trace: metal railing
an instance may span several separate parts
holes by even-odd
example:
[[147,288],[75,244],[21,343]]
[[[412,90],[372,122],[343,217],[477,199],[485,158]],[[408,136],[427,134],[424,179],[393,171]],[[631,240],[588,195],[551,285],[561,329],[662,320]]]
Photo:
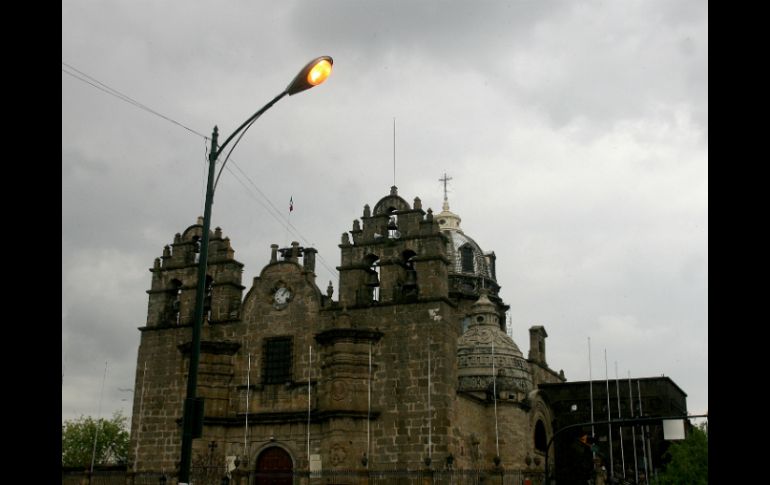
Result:
[[[191,482],[195,485],[258,485],[278,483],[296,485],[544,485],[543,471],[494,469],[458,470],[453,469],[433,470],[428,469],[414,470],[387,469],[381,470],[326,470],[310,472],[306,470],[287,472],[260,473],[255,471],[235,470],[228,475],[221,466],[210,467],[192,467],[190,476]],[[151,472],[132,473],[125,471],[94,471],[92,476],[86,471],[71,471],[62,473],[62,485],[173,485],[177,483],[177,477],[169,473]]]

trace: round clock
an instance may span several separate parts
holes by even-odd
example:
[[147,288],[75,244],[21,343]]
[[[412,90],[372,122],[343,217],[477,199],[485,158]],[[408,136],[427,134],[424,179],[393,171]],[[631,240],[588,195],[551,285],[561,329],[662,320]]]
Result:
[[285,308],[288,304],[292,296],[291,291],[285,287],[281,287],[277,288],[273,296],[274,303],[273,306],[277,309],[281,309]]

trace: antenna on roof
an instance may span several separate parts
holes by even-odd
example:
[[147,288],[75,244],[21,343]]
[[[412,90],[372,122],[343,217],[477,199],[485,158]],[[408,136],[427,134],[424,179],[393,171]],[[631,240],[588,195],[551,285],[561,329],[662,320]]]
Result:
[[394,116],[393,121],[393,186],[396,186],[396,120]]

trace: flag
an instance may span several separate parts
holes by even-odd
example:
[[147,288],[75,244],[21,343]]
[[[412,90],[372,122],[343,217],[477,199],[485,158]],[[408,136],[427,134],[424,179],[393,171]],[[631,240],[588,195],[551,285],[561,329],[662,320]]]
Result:
[[293,211],[293,196],[291,196],[290,199],[289,210],[290,212]]

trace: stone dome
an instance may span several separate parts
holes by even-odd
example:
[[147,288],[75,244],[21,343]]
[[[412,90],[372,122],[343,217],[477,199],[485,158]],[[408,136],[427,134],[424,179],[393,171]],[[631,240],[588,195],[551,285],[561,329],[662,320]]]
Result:
[[481,289],[481,295],[472,307],[471,321],[468,328],[458,340],[458,368],[459,390],[473,392],[491,392],[493,388],[493,375],[497,374],[495,385],[497,391],[517,391],[527,393],[533,388],[532,379],[528,364],[522,353],[516,344],[500,327],[496,307],[488,298],[486,289]]
[[407,202],[403,198],[398,195],[397,187],[395,185],[390,188],[390,193],[377,202],[371,214],[375,216],[382,215],[388,215],[395,211],[409,211],[411,208]]

